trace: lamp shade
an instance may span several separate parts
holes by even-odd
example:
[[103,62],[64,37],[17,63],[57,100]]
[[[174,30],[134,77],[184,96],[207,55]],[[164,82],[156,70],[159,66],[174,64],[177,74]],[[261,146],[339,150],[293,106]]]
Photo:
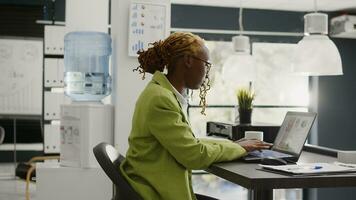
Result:
[[240,35],[232,37],[233,48],[235,52],[239,52],[243,53],[250,54],[250,48],[251,50],[250,44],[250,40],[248,36]]
[[294,56],[293,61],[292,68],[295,73],[300,74],[312,76],[331,75],[343,75],[342,64],[339,52],[337,48],[333,42],[327,36],[323,35],[306,35],[298,44]]
[[234,84],[240,83],[244,81],[254,81],[256,76],[255,69],[255,63],[253,58],[250,54],[242,53],[235,52],[235,53],[229,56],[226,60],[223,65],[222,74],[224,81],[229,83]]

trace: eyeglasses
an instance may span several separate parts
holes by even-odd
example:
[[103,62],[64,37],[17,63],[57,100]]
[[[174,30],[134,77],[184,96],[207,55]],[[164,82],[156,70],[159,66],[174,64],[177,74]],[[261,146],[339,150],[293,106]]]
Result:
[[209,62],[205,60],[195,56],[191,56],[191,57],[201,61],[204,62],[205,66],[209,69],[208,70],[211,68],[212,64]]

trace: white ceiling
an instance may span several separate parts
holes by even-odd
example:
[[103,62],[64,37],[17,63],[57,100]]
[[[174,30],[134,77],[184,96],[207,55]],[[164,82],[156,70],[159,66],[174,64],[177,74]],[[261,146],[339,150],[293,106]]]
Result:
[[[298,11],[314,11],[314,0],[242,0],[242,7],[247,8],[264,9],[275,10]],[[356,10],[356,0],[317,0],[317,11],[333,11],[352,10]],[[171,0],[172,3],[177,4],[203,5],[211,6],[232,7],[240,7],[240,0]]]

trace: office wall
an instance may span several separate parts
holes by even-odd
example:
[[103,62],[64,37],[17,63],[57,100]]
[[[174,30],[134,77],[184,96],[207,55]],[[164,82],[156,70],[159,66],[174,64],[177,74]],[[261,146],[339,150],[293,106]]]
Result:
[[318,108],[319,118],[319,133],[318,144],[320,145],[343,150],[356,150],[356,129],[355,125],[356,119],[356,61],[355,53],[356,51],[356,39],[339,39],[333,38],[333,40],[337,46],[341,55],[344,75],[342,76],[337,76],[319,77],[319,104]]
[[[356,59],[355,55],[356,49],[356,39],[346,39],[332,38],[338,48],[342,58],[344,76],[339,76],[319,77],[319,90],[318,94],[319,98],[317,111],[318,113],[318,145],[345,150],[356,150],[356,129],[355,125],[356,119]],[[355,199],[354,194],[356,193],[356,189],[352,188],[347,188],[337,189],[332,188],[328,189],[318,189],[318,200],[328,200],[339,199],[348,200]]]
[[74,31],[97,31],[106,33],[108,32],[109,6],[109,0],[89,0],[91,1],[83,0],[77,0],[73,1],[69,1],[66,3],[65,14],[66,22],[65,20],[66,33]]
[[151,78],[147,75],[146,80],[141,80],[141,75],[131,70],[138,66],[137,58],[128,56],[128,30],[129,8],[130,2],[126,0],[116,0],[111,2],[111,33],[113,41],[113,51],[112,55],[115,55],[112,60],[113,66],[113,79],[114,83],[113,94],[113,102],[115,102],[115,145],[121,153],[125,153],[128,148],[128,139],[131,129],[131,121],[136,100],[140,92]]

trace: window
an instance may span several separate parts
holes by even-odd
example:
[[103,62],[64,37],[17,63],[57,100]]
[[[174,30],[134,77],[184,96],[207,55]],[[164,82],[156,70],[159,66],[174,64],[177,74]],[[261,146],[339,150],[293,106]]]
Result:
[[[294,75],[291,71],[290,64],[295,44],[267,43],[253,43],[252,50],[256,66],[256,80],[252,82],[252,87],[256,94],[256,98],[254,102],[254,108],[251,121],[275,124],[280,125],[287,111],[308,111],[309,87],[308,77]],[[234,54],[231,42],[208,41],[207,45],[210,51],[210,58],[213,65],[210,71],[211,87],[207,95],[207,103],[206,116],[200,114],[201,109],[199,106],[199,91],[194,91],[190,100],[188,110],[190,121],[195,135],[199,137],[206,135],[206,121],[216,121],[230,123],[235,123],[238,115],[237,106],[236,90],[241,87],[249,87],[249,81],[241,81],[236,85],[232,85],[224,80],[222,76],[222,69],[223,63],[229,55]]]

